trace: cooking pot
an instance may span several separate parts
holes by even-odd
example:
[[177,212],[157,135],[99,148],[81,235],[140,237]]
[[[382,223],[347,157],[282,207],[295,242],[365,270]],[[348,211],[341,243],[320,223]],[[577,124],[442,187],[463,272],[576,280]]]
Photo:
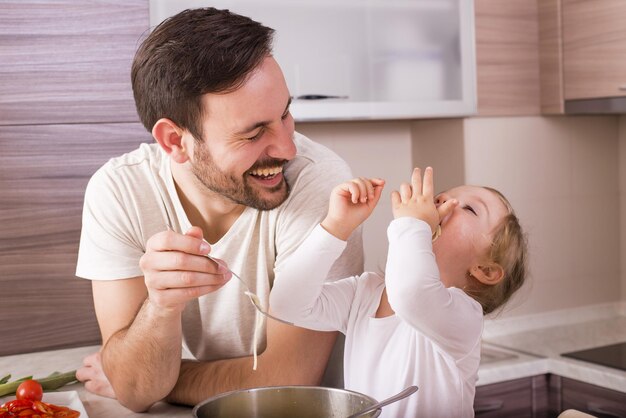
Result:
[[[195,406],[192,412],[195,418],[339,418],[344,418],[378,402],[373,398],[357,392],[341,389],[313,386],[280,386],[278,387],[265,387],[234,391],[215,396],[204,401]],[[378,409],[370,413],[363,415],[363,417],[378,417],[382,410]]]

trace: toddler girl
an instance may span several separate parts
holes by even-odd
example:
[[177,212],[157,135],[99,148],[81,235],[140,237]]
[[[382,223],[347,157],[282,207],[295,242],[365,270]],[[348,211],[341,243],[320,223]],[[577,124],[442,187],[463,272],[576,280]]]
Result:
[[284,265],[270,295],[270,305],[274,314],[299,326],[322,331],[338,330],[346,334],[344,361],[345,388],[382,400],[411,385],[419,386],[417,393],[383,408],[381,417],[472,417],[484,315],[501,306],[524,282],[527,244],[518,220],[507,200],[492,188],[463,185],[434,196],[432,170],[429,166],[425,171],[423,181],[420,168],[414,170],[410,185],[405,183],[391,195],[394,219],[388,227],[389,250],[385,276],[370,272],[332,282],[324,280],[333,263],[341,254],[352,231],[371,214],[380,197],[384,184],[382,179],[355,179],[337,186],[332,193],[327,216]]

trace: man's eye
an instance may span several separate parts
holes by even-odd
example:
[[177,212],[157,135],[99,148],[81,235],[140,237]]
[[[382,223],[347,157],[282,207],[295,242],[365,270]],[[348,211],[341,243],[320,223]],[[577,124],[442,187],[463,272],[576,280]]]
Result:
[[281,120],[282,118],[283,120],[287,118],[290,114],[290,110],[288,108],[287,111],[281,116]]
[[468,205],[466,205],[462,208],[471,212],[475,215],[477,215],[476,211],[470,206]]
[[254,141],[259,139],[263,134],[264,130],[262,128],[257,134],[251,137],[244,138],[249,141]]

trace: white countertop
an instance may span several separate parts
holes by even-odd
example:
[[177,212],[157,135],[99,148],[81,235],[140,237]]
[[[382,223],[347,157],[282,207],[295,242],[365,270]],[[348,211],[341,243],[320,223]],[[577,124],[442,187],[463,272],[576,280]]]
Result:
[[[74,370],[80,367],[85,356],[98,350],[100,346],[83,347],[0,357],[0,375],[12,374],[12,379],[32,375],[36,378],[44,377],[55,371],[64,372]],[[135,413],[119,404],[116,400],[92,394],[85,389],[82,382],[62,387],[58,391],[77,391],[89,418],[135,418],[158,417],[176,418],[191,417],[192,408],[176,406],[161,402],[156,404],[146,413]],[[9,396],[1,399],[0,403],[15,397]]]
[[[479,370],[478,386],[525,377],[550,373],[626,393],[626,371],[560,356],[564,353],[626,342],[626,311],[622,303],[616,304],[591,306],[573,310],[561,311],[525,317],[487,321],[483,338],[483,349],[488,355],[483,357],[483,362]],[[510,357],[497,360],[498,353],[508,354]]]

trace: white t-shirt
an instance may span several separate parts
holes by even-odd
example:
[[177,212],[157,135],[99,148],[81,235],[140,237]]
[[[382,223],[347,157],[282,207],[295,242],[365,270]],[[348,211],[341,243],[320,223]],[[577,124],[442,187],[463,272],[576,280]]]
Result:
[[[90,280],[114,280],[143,276],[138,262],[145,250],[147,240],[154,234],[165,230],[168,224],[181,233],[192,227],[184,211],[176,191],[170,167],[170,159],[157,144],[142,144],[137,150],[111,160],[96,172],[88,184],[85,196],[83,220],[76,275]],[[275,278],[274,269],[282,264],[326,214],[330,192],[335,185],[352,177],[347,164],[332,151],[297,133],[294,138],[298,155],[286,165],[285,176],[291,191],[286,201],[274,210],[268,211],[246,208],[227,233],[211,247],[211,255],[226,261],[229,267],[242,278],[267,308],[270,290]],[[256,311],[244,293],[246,289],[234,278],[221,289],[188,303],[183,313],[183,344],[196,359],[205,360],[232,358],[251,355]],[[359,274],[363,269],[362,243],[360,234],[350,244],[329,274],[329,278],[344,277],[348,274]],[[267,343],[263,332],[258,345],[260,353]]]
[[[368,273],[332,282],[324,281],[325,274],[346,245],[319,226],[280,269],[270,300],[275,314],[300,326],[320,330],[338,330],[346,334],[344,361],[345,388],[382,400],[412,385],[418,385],[418,392],[403,400],[383,407],[381,417],[409,417],[473,417],[473,403],[480,359],[480,345],[483,322],[481,305],[458,288],[446,288],[441,281],[432,248],[430,228],[424,221],[404,216],[392,221],[388,229],[389,251],[385,278],[375,273]],[[383,318],[375,317],[385,285],[394,315]]]

